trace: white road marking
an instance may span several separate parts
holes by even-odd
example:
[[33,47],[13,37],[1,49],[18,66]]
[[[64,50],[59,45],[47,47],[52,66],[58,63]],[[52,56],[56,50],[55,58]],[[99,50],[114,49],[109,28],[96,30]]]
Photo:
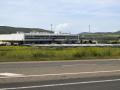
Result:
[[113,70],[111,71],[99,71],[87,72],[83,72],[71,73],[65,73],[53,74],[48,74],[36,75],[28,75],[24,77],[39,77],[52,76],[57,76],[70,75],[74,75],[87,74],[91,74],[104,73],[109,73],[120,72],[120,70]]
[[32,63],[56,63],[69,62],[67,63],[72,62],[86,62],[91,61],[95,62],[93,61],[98,62],[102,62],[106,61],[104,62],[108,61],[106,62],[115,61],[119,61],[120,59],[95,59],[91,60],[73,60],[65,61],[67,60],[55,61],[35,61],[29,62],[31,61],[27,62],[1,62],[0,64],[19,64],[17,63],[21,64]]
[[[12,76],[4,77],[0,77],[1,78],[14,78],[27,77],[25,78],[30,77],[41,77],[54,76],[58,76],[71,75],[75,75],[88,74],[93,74],[106,73],[113,73],[120,72],[120,70],[113,70],[109,71],[99,71],[87,72],[83,72],[69,73],[64,73],[52,74],[48,74],[34,75],[24,75],[22,74],[14,75],[11,77]],[[2,75],[2,74],[1,73],[1,75]]]
[[21,89],[25,89],[36,88],[40,88],[51,87],[64,86],[74,85],[85,84],[89,84],[102,83],[111,82],[115,82],[120,81],[120,79],[113,79],[109,80],[105,80],[91,81],[77,82],[72,83],[68,83],[54,84],[44,85],[32,86],[20,87],[6,88],[1,88],[0,90],[10,90]]
[[10,77],[20,77],[25,75],[22,74],[10,73],[6,73],[8,72],[4,73],[0,73],[1,76]]

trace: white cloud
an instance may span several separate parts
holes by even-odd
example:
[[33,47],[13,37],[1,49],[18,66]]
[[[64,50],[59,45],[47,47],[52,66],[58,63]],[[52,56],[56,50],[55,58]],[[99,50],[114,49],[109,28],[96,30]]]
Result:
[[58,32],[67,32],[65,31],[70,32],[68,30],[70,29],[71,25],[70,23],[61,23],[63,24],[59,24],[55,27],[55,31]]

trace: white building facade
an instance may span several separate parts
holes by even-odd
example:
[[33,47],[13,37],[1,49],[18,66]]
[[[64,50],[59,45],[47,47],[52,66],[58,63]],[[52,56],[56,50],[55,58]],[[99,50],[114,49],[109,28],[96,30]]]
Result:
[[1,34],[0,37],[0,41],[3,42],[8,42],[12,44],[16,43],[20,45],[25,44],[53,44],[51,43],[60,44],[76,44],[78,42],[79,38],[80,37],[76,34],[65,34],[61,33],[57,34],[53,33],[42,32],[44,33],[40,32],[32,32],[30,33],[22,33],[8,34]]

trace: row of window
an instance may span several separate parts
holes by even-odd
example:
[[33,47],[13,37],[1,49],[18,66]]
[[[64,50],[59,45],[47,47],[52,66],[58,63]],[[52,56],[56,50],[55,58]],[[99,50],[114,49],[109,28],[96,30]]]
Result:
[[25,39],[78,39],[78,37],[76,36],[25,36]]

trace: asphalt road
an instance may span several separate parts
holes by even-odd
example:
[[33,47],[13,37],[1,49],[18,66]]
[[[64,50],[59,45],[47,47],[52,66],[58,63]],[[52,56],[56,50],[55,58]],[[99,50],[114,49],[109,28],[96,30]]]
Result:
[[112,76],[108,77],[104,77],[88,78],[80,78],[74,79],[60,80],[44,81],[28,82],[17,83],[3,84],[0,85],[0,90],[120,90],[120,76]]
[[28,75],[33,75],[48,74],[64,73],[67,73],[82,72],[103,71],[116,70],[120,70],[120,60],[111,60],[107,61],[109,60],[102,61],[98,60],[100,61],[93,61],[95,60],[91,61],[91,60],[89,61],[71,61],[55,62],[27,62],[11,63],[0,63],[0,73],[14,73]]
[[76,65],[81,64],[79,65],[88,64],[98,64],[96,65],[100,64],[99,65],[105,64],[120,65],[120,59],[114,59],[108,60],[110,59],[106,60],[107,59],[103,60],[80,60],[76,61],[78,60],[66,61],[57,61],[53,62],[55,61],[38,62],[40,61],[36,62],[4,62],[6,63],[2,62],[4,63],[1,62],[0,64],[0,68],[26,68],[39,67],[39,68],[42,67],[48,67],[53,66],[51,67],[66,65],[74,65],[78,64]]
[[72,61],[54,62],[31,62],[7,63],[0,63],[0,90],[103,90],[120,90],[120,60],[105,60],[99,61],[101,60],[96,61],[92,60],[94,61]]

